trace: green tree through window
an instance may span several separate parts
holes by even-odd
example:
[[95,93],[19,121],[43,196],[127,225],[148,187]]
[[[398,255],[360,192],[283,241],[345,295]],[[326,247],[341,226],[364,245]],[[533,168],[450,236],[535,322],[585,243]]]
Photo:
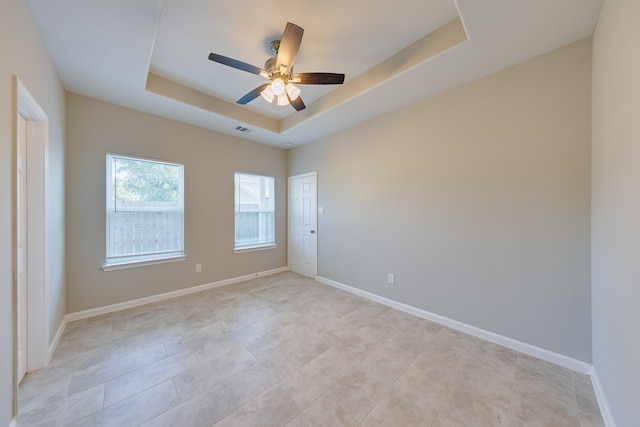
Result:
[[115,157],[115,183],[116,187],[114,193],[118,199],[132,201],[163,202],[177,202],[180,197],[180,171],[178,165],[169,164],[150,161],[144,161],[123,157]]
[[107,154],[107,265],[128,263],[184,256],[184,166],[180,164],[150,160],[118,155]]

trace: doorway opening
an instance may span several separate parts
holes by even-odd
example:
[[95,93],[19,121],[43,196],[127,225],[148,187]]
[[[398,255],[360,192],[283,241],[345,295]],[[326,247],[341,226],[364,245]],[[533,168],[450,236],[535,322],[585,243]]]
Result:
[[[15,77],[15,122],[14,213],[14,314],[14,369],[16,396],[19,383],[27,372],[46,367],[49,359],[49,346],[47,278],[47,206],[48,146],[48,117],[19,79]],[[17,401],[13,406],[17,415]]]

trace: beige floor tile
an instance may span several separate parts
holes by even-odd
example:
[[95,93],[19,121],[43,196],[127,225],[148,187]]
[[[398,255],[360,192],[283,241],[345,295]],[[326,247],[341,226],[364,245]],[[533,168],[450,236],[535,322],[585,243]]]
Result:
[[246,368],[214,386],[213,391],[218,397],[218,402],[221,406],[225,415],[230,414],[256,397],[272,387],[279,381],[278,370],[266,363],[256,363]]
[[251,327],[257,332],[263,336],[280,333],[285,330],[289,330],[297,328],[314,327],[314,323],[309,321],[303,313],[299,313],[295,311],[282,311],[272,316],[252,323]]
[[68,397],[47,402],[43,405],[29,411],[21,413],[19,417],[20,427],[62,427],[87,416],[102,409],[104,394],[104,384],[101,384]]
[[261,337],[255,330],[248,326],[234,329],[226,325],[215,324],[210,327],[202,327],[191,333],[166,341],[165,346],[169,355],[177,354],[186,351],[192,351],[196,352],[201,360],[206,360],[220,354],[224,353]]
[[241,407],[214,425],[217,427],[256,426],[265,427],[276,427],[285,425],[299,413],[302,409],[298,404],[291,391],[278,384]]
[[322,360],[316,359],[288,377],[281,380],[279,386],[282,391],[292,397],[301,410],[307,407],[337,382],[341,378],[336,373],[332,366],[327,366]]
[[228,325],[235,329],[250,325],[259,321],[270,318],[278,313],[268,306],[264,306],[261,304],[253,304],[250,306],[230,309],[225,313],[221,313],[221,316]]
[[581,413],[580,416],[580,427],[605,427],[605,425],[601,415],[594,416],[592,415],[586,415]]
[[224,417],[225,413],[221,400],[215,389],[210,389],[196,395],[189,399],[184,401],[143,424],[144,427],[174,427],[178,426],[191,427],[209,427]]
[[381,315],[379,319],[380,320],[388,324],[392,325],[397,329],[413,336],[427,342],[431,341],[438,334],[442,328],[442,326],[433,322],[413,316],[409,314],[401,312],[397,310],[389,310]]
[[512,396],[509,412],[507,426],[511,427],[532,426],[538,427],[557,426],[571,426],[580,427],[580,422],[578,412],[576,406],[568,399],[564,399],[560,402],[554,397],[532,393],[525,393]]
[[118,331],[113,331],[101,333],[97,333],[87,332],[82,340],[82,347],[81,351],[90,351],[99,350],[109,355],[118,343],[127,338],[132,332],[124,330],[120,330]]
[[142,368],[106,382],[104,405],[106,407],[129,397],[175,376],[198,366],[198,361],[193,353],[186,352],[171,356]]
[[155,304],[151,304],[144,308],[138,307],[134,308],[127,312],[123,313],[119,316],[113,319],[112,324],[112,330],[115,331],[126,330],[147,329],[155,327],[159,325],[166,325],[166,318],[171,313],[171,309],[168,307],[159,307]]
[[604,426],[604,422],[600,412],[599,405],[589,376],[584,374],[573,372],[572,375],[579,413],[581,422],[585,426]]
[[174,324],[166,327],[160,326],[156,326],[142,329],[126,330],[123,336],[119,337],[118,341],[110,345],[110,357],[114,357],[127,354],[145,348],[154,344],[164,342],[175,338],[181,336],[184,332],[182,325]]
[[367,415],[360,425],[364,427],[417,426],[431,426],[437,415],[446,395],[437,390],[423,389],[416,388],[409,385],[404,377],[404,381],[400,381],[392,386],[391,388]]
[[317,366],[319,370],[326,372],[333,378],[337,380],[345,375],[355,366],[360,362],[360,360],[348,357],[342,350],[341,344],[338,344],[325,352],[305,366],[305,369],[310,367]]
[[244,347],[239,347],[206,362],[205,362],[190,370],[175,376],[174,380],[178,393],[183,400],[205,391],[220,382],[256,363],[255,357]]
[[383,396],[390,386],[385,380],[378,377],[377,373],[368,371],[355,367],[321,396],[321,400],[332,400],[336,406],[344,412],[349,414],[349,418],[359,423],[366,417]]
[[21,412],[25,413],[46,405],[52,402],[57,401],[66,397],[70,382],[70,377],[54,382],[41,383],[35,384],[31,383],[22,385],[21,384],[19,398],[19,404]]
[[600,427],[604,425],[589,377],[319,283],[295,274],[286,272],[69,323],[48,368],[27,375],[20,387],[20,426],[101,426],[105,425],[158,427],[269,426],[307,427],[312,426],[567,426]]
[[143,349],[121,356],[116,356],[106,361],[75,372],[71,378],[71,383],[69,387],[68,393],[72,394],[90,387],[110,380],[158,361],[166,358],[167,356],[163,343],[159,343]]
[[65,397],[67,394],[73,371],[66,366],[61,368],[55,368],[40,370],[32,373],[28,373],[24,378],[19,389],[19,399],[20,407],[25,411],[29,411],[50,401]]
[[180,353],[184,351],[200,349],[205,342],[214,342],[232,331],[230,327],[221,321],[217,321],[210,324],[204,324],[197,327],[191,327],[175,338],[163,341],[168,355],[172,355]]
[[542,360],[538,359],[522,354],[518,356],[517,369],[517,380],[531,384],[542,384],[550,386],[562,393],[573,391],[573,381],[571,371],[567,369]]
[[506,381],[499,378],[495,379],[490,376],[485,378],[469,377],[469,372],[464,370],[458,375],[458,380],[448,395],[433,425],[434,427],[455,426],[483,427],[488,426],[505,426],[510,405],[512,381]]
[[288,427],[324,427],[328,426],[337,427],[353,427],[358,426],[358,421],[354,419],[353,414],[339,404],[339,400],[334,395],[328,391],[316,400],[287,424]]
[[[178,404],[179,400],[172,380],[168,380],[139,393],[71,424],[70,427],[114,427],[137,426]],[[141,412],[139,408],[146,408]]]

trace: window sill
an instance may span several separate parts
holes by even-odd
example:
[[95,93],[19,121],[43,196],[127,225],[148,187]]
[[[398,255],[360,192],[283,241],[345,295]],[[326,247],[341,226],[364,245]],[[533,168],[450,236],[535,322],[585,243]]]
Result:
[[108,271],[124,269],[132,268],[151,265],[159,264],[182,261],[186,260],[187,256],[184,254],[161,258],[157,258],[141,260],[135,260],[118,262],[110,263],[106,264],[101,267],[103,271]]
[[234,253],[240,253],[256,251],[271,249],[275,248],[277,245],[273,244],[272,245],[260,246],[254,246],[243,248],[239,248],[234,249]]

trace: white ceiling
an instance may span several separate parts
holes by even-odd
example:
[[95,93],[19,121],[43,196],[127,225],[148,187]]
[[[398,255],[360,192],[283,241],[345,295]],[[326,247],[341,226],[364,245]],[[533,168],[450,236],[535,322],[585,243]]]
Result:
[[[297,1],[290,4],[272,1],[166,0],[27,0],[46,43],[63,85],[68,91],[225,133],[277,146],[296,146],[453,88],[586,37],[593,33],[603,0],[351,0]],[[261,67],[270,56],[269,41],[279,39],[287,20],[303,27],[305,32],[295,67],[295,72],[337,72],[347,75],[343,86],[300,86],[307,109],[297,113],[291,106],[278,107],[259,98],[242,107],[234,103],[237,99],[264,82],[264,78],[208,61],[208,53],[213,52]],[[239,124],[252,130],[243,135],[234,130]]]

